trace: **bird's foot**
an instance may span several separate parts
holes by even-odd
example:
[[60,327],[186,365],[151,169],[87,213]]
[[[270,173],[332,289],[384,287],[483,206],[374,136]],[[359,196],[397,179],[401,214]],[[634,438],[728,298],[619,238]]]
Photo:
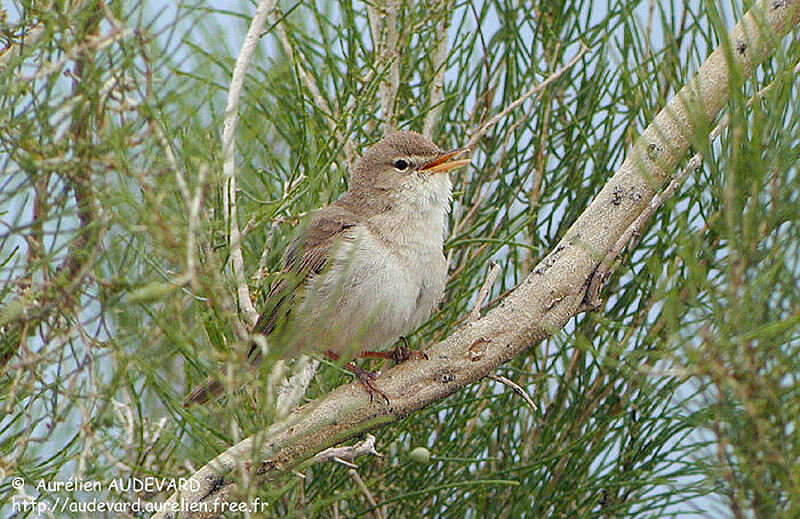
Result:
[[[387,395],[379,388],[375,385],[374,381],[378,374],[364,369],[351,362],[347,362],[345,366],[346,369],[355,375],[359,382],[366,390],[370,397],[370,403],[372,403],[374,399],[374,395],[378,394],[383,397],[387,405],[390,405],[391,403]],[[338,354],[329,350],[324,353],[334,361],[339,361],[340,357]]]
[[376,386],[374,381],[377,377],[378,373],[365,370],[351,362],[346,365],[347,369],[353,373],[369,395],[370,399],[370,403],[373,403],[374,395],[377,394],[383,397],[387,405],[392,405],[387,395],[379,388]]
[[393,352],[393,359],[398,363],[404,362],[410,359],[414,358],[422,360],[428,360],[427,354],[421,350],[413,350],[409,348],[407,338],[401,335],[401,343],[398,343]]

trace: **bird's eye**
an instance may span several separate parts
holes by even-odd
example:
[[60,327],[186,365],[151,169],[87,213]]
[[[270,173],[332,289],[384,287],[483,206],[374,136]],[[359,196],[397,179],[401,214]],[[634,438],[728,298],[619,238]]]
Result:
[[411,168],[412,164],[411,162],[405,159],[395,159],[392,164],[395,169],[400,172],[406,172]]

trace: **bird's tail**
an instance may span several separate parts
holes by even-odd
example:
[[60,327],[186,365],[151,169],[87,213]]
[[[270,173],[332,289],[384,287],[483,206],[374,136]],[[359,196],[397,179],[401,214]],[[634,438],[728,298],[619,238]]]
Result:
[[186,408],[196,404],[204,404],[210,401],[214,401],[224,393],[224,387],[218,375],[212,375],[199,385],[193,388],[189,394],[184,398],[183,405]]
[[[227,376],[223,369],[216,375],[212,375],[199,385],[193,388],[186,396],[183,401],[183,407],[187,408],[193,405],[198,404],[202,405],[216,400],[225,393],[226,386],[221,381]],[[260,366],[263,361],[263,356],[258,346],[254,343],[248,355],[248,363],[249,367],[245,368],[249,371],[255,370]]]

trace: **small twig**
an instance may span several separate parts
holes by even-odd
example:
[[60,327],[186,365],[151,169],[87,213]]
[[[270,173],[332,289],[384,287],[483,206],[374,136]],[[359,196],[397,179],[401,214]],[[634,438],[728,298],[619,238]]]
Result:
[[[549,102],[545,107],[545,111],[542,120],[542,128],[540,134],[540,143],[536,155],[536,159],[532,161],[531,166],[534,170],[534,177],[533,184],[529,192],[529,211],[534,211],[538,205],[541,194],[541,187],[546,166],[545,161],[545,156],[550,128],[550,121],[553,103]],[[533,217],[532,222],[537,220]]]
[[294,49],[289,40],[285,29],[282,24],[278,24],[275,28],[277,37],[280,42],[290,61],[296,68],[301,81],[311,95],[316,105],[326,116],[338,142],[343,142],[346,159],[349,165],[353,165],[357,158],[355,147],[350,139],[347,139],[340,129],[339,120],[339,115],[333,111],[327,101],[322,94],[316,82],[303,65],[303,61],[297,59]]
[[337,463],[341,464],[347,467],[351,470],[354,470],[358,468],[356,464],[349,462],[338,457],[333,457],[332,460],[333,461]]
[[301,61],[297,60],[295,52],[289,40],[285,29],[281,24],[276,27],[276,33],[281,44],[289,59],[296,67],[301,80],[308,90],[316,104],[328,118],[332,125],[336,125],[337,121],[330,106],[320,90],[316,82],[310,75],[303,65]]
[[205,178],[207,174],[208,168],[204,163],[199,166],[198,181],[189,205],[189,219],[187,232],[186,255],[186,275],[190,283],[196,288],[197,281],[196,277],[196,273],[198,261],[197,254],[197,230],[199,226],[200,212],[203,203]]
[[427,113],[424,120],[422,134],[428,138],[432,138],[434,129],[440,118],[442,108],[441,104],[443,97],[444,79],[449,48],[448,31],[449,13],[447,8],[448,0],[441,0],[439,4],[438,15],[439,17],[435,27],[435,36],[439,39],[433,55],[433,69],[435,72],[429,97]]
[[517,108],[529,98],[543,90],[575,65],[590,48],[586,44],[582,44],[582,47],[575,57],[566,65],[552,74],[546,79],[529,90],[506,107],[505,109],[485,123],[472,135],[466,147],[473,149],[477,143],[487,132],[512,111]]
[[[134,35],[135,31],[130,28],[123,28],[115,25],[105,36],[91,35],[84,41],[69,49],[56,61],[42,64],[35,73],[29,74],[18,73],[14,78],[14,82],[32,82],[50,76],[63,68],[71,61],[90,51],[96,53],[114,43]],[[24,41],[24,47],[32,48],[44,33],[44,26],[37,25],[29,30]],[[7,54],[0,55],[0,65],[4,65],[8,58],[21,55],[22,45],[9,50]]]
[[397,20],[400,7],[399,2],[395,0],[391,0],[385,7],[380,7],[370,4],[367,9],[368,18],[374,41],[376,61],[374,68],[378,70],[388,67],[385,77],[381,80],[380,89],[381,114],[384,122],[384,136],[393,133],[396,129],[395,103],[400,81],[399,66],[399,34],[397,28]]
[[35,198],[34,199],[31,233],[25,237],[28,243],[27,262],[32,272],[36,265],[41,265],[42,273],[44,280],[47,281],[49,272],[49,262],[44,260],[44,230],[43,223],[46,219],[49,211],[48,192],[47,187],[49,183],[51,176],[50,172],[45,172],[40,177],[35,180],[34,187]]
[[500,270],[499,264],[493,260],[489,266],[489,271],[483,284],[478,293],[475,304],[469,315],[467,322],[477,321],[481,315],[481,309],[489,294],[491,289],[499,274]]
[[348,466],[351,468],[357,468],[357,465],[352,464],[353,460],[358,456],[365,455],[373,455],[379,457],[384,456],[375,449],[376,437],[371,434],[367,434],[365,439],[352,446],[335,447],[324,450],[313,457],[313,463],[321,463],[329,461],[334,461]]
[[378,519],[383,519],[383,515],[374,498],[372,494],[360,476],[355,468],[351,468],[348,473],[354,480],[366,498],[369,503],[373,508],[373,512],[374,516]]
[[494,375],[490,375],[486,378],[489,378],[505,385],[512,389],[515,393],[522,397],[534,412],[538,412],[538,408],[533,400],[523,388],[519,385],[506,377],[501,375],[496,374]]
[[119,421],[123,424],[126,431],[125,440],[125,445],[129,447],[134,444],[135,433],[134,429],[136,424],[132,410],[129,404],[117,401],[118,400],[112,398],[112,404],[113,402],[115,412]]
[[179,165],[171,144],[166,137],[160,124],[154,118],[148,117],[148,125],[151,132],[154,136],[164,155],[171,169],[174,171],[178,187],[185,202],[188,206],[191,199],[189,187],[183,170]]
[[296,372],[292,375],[288,381],[281,389],[278,394],[276,401],[276,412],[279,417],[286,416],[298,406],[316,372],[319,365],[319,360],[306,356],[301,356],[295,367]]
[[241,247],[241,236],[238,223],[238,210],[236,198],[235,145],[235,132],[238,121],[238,108],[247,69],[255,51],[268,15],[273,7],[273,0],[260,0],[236,61],[226,104],[222,135],[223,163],[223,171],[226,181],[226,187],[223,191],[223,200],[224,214],[229,232],[229,241],[234,278],[237,285],[237,293],[239,304],[251,326],[255,324],[258,314],[253,305],[244,273],[244,262]]
[[46,34],[45,25],[42,21],[30,27],[22,28],[23,33],[18,36],[13,36],[11,40],[5,48],[0,53],[0,71],[5,71],[5,67],[9,61],[21,56],[24,51],[30,49],[34,49],[39,40]]

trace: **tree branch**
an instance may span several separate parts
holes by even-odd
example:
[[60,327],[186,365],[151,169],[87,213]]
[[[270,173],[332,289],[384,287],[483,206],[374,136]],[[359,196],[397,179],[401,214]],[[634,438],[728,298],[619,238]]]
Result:
[[434,73],[428,104],[427,112],[424,121],[422,134],[429,138],[433,137],[433,132],[441,117],[444,83],[444,78],[447,67],[447,62],[449,47],[448,32],[450,13],[448,6],[448,0],[442,0],[439,4],[438,20],[436,24],[436,35],[438,42],[433,55],[433,62],[432,66]]
[[329,461],[335,461],[339,463],[347,462],[349,468],[358,468],[353,463],[356,457],[364,455],[372,455],[378,457],[384,456],[375,449],[376,440],[375,436],[370,434],[366,434],[365,439],[352,446],[348,446],[331,448],[319,453],[312,458],[313,463],[321,463]]
[[[593,311],[601,305],[600,292],[611,275],[622,262],[622,253],[626,247],[631,249],[635,246],[642,234],[643,230],[650,219],[664,203],[668,199],[673,195],[693,171],[697,170],[702,165],[704,158],[702,153],[697,153],[691,157],[682,171],[673,178],[664,190],[654,196],[646,208],[618,239],[614,246],[600,263],[591,278],[584,301],[581,307],[580,311]],[[714,141],[729,124],[729,118],[726,114],[708,135],[709,141]],[[748,100],[747,106],[750,107],[772,89],[775,84],[774,82],[761,89]],[[794,67],[792,73],[796,75],[800,72],[800,63]]]
[[[395,421],[448,396],[494,372],[496,368],[562,328],[579,310],[591,274],[625,231],[644,210],[687,152],[693,135],[702,132],[718,114],[728,98],[730,67],[737,67],[741,77],[747,77],[778,43],[776,36],[784,35],[800,21],[799,3],[773,0],[759,3],[748,12],[730,34],[733,49],[717,48],[694,77],[667,105],[641,135],[620,168],[571,227],[558,245],[502,303],[481,319],[467,324],[427,351],[430,360],[410,360],[384,373],[376,382],[390,399],[389,406],[381,399],[371,400],[357,383],[346,384],[220,454],[192,477],[201,488],[170,497],[169,502],[198,503],[230,498],[234,488],[236,469],[245,465],[250,473],[268,479],[296,466],[323,449]],[[482,343],[482,355],[469,354],[471,345]],[[163,512],[153,517],[176,517],[173,513]]]
[[395,103],[400,82],[399,65],[399,35],[397,27],[397,21],[400,8],[400,2],[396,0],[391,0],[388,5],[379,7],[369,4],[367,10],[369,22],[373,37],[376,58],[375,69],[379,70],[388,66],[385,77],[381,79],[380,90],[381,113],[384,123],[384,136],[395,132],[397,124],[395,108]]
[[223,123],[222,146],[224,159],[223,170],[226,186],[223,192],[223,207],[229,233],[229,242],[234,279],[237,285],[237,292],[239,304],[251,327],[255,324],[258,314],[252,302],[244,273],[244,263],[241,247],[241,235],[238,222],[238,209],[236,197],[235,144],[235,133],[238,122],[238,109],[247,69],[255,51],[268,15],[273,7],[273,0],[260,0],[238,56],[232,77],[228,95]]
[[[10,337],[19,337],[18,345],[23,343],[28,330],[35,328],[55,310],[62,307],[66,311],[75,311],[70,306],[78,303],[72,294],[85,285],[85,281],[97,262],[103,239],[109,224],[96,195],[96,185],[101,183],[93,175],[93,159],[91,143],[94,131],[92,108],[88,99],[96,85],[95,54],[96,48],[84,42],[93,42],[103,17],[100,9],[92,7],[81,25],[76,28],[76,36],[79,42],[74,57],[75,65],[73,75],[72,97],[75,101],[71,112],[70,133],[70,147],[74,157],[65,173],[65,180],[73,192],[80,227],[71,240],[63,263],[58,267],[55,278],[41,285],[30,287],[0,310],[0,331]],[[18,349],[0,351],[0,367],[4,366]],[[34,230],[42,222],[34,222]],[[47,215],[37,214],[43,218]]]
[[489,267],[489,271],[485,280],[478,294],[473,308],[468,317],[468,322],[476,321],[480,319],[481,314],[481,310],[490,292],[492,287],[500,272],[500,267],[498,263],[494,261],[491,261]]

